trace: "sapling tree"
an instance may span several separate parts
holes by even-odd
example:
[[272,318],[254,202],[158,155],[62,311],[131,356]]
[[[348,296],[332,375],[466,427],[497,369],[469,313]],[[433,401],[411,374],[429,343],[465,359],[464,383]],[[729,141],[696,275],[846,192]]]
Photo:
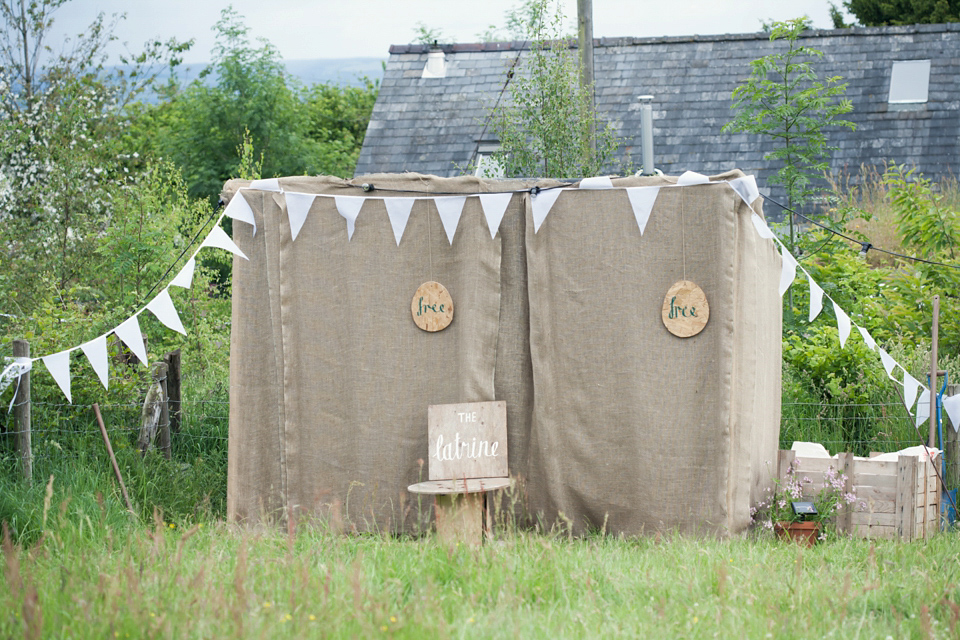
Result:
[[[580,61],[563,29],[564,16],[558,2],[551,12],[547,0],[536,0],[536,8],[531,10],[531,2],[524,5],[523,10],[529,21],[517,20],[510,24],[511,33],[521,24],[526,24],[528,30],[524,39],[530,43],[530,52],[524,54],[516,68],[508,70],[508,100],[493,107],[490,116],[490,128],[499,139],[500,149],[494,156],[509,176],[566,178],[596,175],[613,164],[619,143],[612,124],[601,119],[594,111],[589,90],[580,83]],[[591,126],[596,121],[596,150],[591,149]]]
[[[736,117],[722,128],[724,132],[743,132],[760,135],[773,142],[775,148],[764,157],[779,163],[780,167],[769,182],[784,185],[790,209],[801,207],[818,191],[813,182],[828,169],[828,155],[838,148],[829,144],[827,132],[832,127],[855,128],[855,124],[840,117],[852,110],[852,103],[843,97],[847,86],[838,75],[821,80],[812,64],[823,56],[822,51],[799,44],[801,35],[810,25],[809,19],[805,17],[771,24],[770,41],[783,41],[785,49],[752,61],[750,78],[733,91],[733,107]],[[789,220],[791,251],[795,252],[797,241],[794,217],[791,213]]]

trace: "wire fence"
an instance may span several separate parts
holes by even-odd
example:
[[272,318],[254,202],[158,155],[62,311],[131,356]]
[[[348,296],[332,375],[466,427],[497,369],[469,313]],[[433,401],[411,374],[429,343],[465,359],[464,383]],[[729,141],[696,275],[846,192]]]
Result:
[[[31,432],[33,471],[35,477],[43,478],[61,465],[82,463],[103,464],[104,445],[92,405],[31,402]],[[204,456],[211,458],[223,458],[223,471],[226,472],[225,459],[228,435],[229,405],[227,401],[204,400],[200,401],[180,401],[180,429],[171,435],[171,452],[174,459],[189,460]],[[106,429],[114,449],[119,453],[136,447],[140,429],[142,407],[139,403],[99,404]],[[12,410],[0,416],[0,453],[5,471],[17,470],[20,464],[17,446],[19,434]]]
[[[784,403],[781,410],[780,448],[789,449],[795,441],[819,442],[833,454],[849,451],[865,457],[874,452],[890,452],[921,444],[929,431],[925,423],[918,430],[900,403],[850,404]],[[33,402],[32,407],[32,449],[34,476],[42,478],[64,462],[103,464],[103,442],[91,405]],[[229,402],[225,400],[182,401],[180,410],[181,420],[179,431],[170,435],[173,458],[188,461],[202,456],[214,460],[222,460],[222,472],[225,484],[229,423]],[[137,403],[99,405],[112,446],[118,451],[135,448],[139,434],[141,405]],[[13,473],[20,467],[17,449],[18,432],[12,412],[4,411],[0,417],[0,457],[4,472]],[[957,467],[957,461],[948,459],[948,472]],[[950,428],[944,419],[944,437]]]

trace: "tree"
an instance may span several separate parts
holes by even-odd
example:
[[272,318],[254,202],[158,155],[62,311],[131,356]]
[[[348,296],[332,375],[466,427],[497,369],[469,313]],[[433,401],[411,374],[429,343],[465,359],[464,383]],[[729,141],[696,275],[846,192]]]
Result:
[[229,6],[214,27],[217,37],[210,64],[196,81],[181,92],[174,89],[168,92],[170,100],[154,107],[143,107],[137,123],[137,138],[156,154],[173,159],[185,175],[191,196],[215,199],[226,180],[237,176],[238,157],[236,151],[248,132],[257,157],[263,160],[262,170],[265,177],[323,173],[348,177],[352,174],[378,87],[369,81],[364,87],[343,89],[327,85],[303,90],[288,76],[277,48],[265,39],[252,44],[242,17]]
[[[763,136],[773,141],[775,149],[764,157],[782,164],[770,182],[785,186],[789,208],[801,207],[817,190],[812,182],[828,168],[827,157],[837,148],[828,144],[827,129],[839,126],[855,129],[855,124],[839,117],[852,110],[851,102],[843,98],[846,86],[838,75],[820,81],[812,63],[822,57],[822,52],[799,44],[799,38],[809,26],[808,18],[798,18],[789,21],[772,23],[770,41],[785,41],[786,49],[751,62],[751,74],[746,83],[736,88],[733,93],[733,109],[737,112],[734,119],[723,127],[723,132],[744,132]],[[790,249],[794,252],[797,244],[793,215],[790,214]]]
[[843,5],[857,20],[862,26],[876,26],[922,24],[934,24],[960,21],[960,0],[844,0]]
[[[600,120],[593,108],[589,90],[580,83],[580,62],[568,38],[563,35],[563,14],[558,1],[551,14],[547,0],[536,0],[523,6],[524,14],[533,22],[526,22],[518,18],[515,25],[526,24],[528,31],[523,39],[530,42],[530,53],[522,58],[516,69],[506,72],[510,98],[506,103],[495,105],[490,114],[491,129],[499,138],[500,150],[493,156],[510,176],[566,178],[597,175],[612,165],[618,145],[613,126]],[[596,122],[596,150],[591,149],[591,126]]]
[[130,166],[135,157],[118,142],[126,120],[124,107],[156,77],[149,67],[161,61],[176,65],[176,55],[190,45],[173,41],[148,43],[143,53],[125,60],[127,71],[106,72],[104,48],[113,38],[113,25],[101,12],[80,37],[64,43],[57,53],[47,43],[54,12],[68,0],[0,0],[0,13],[6,27],[0,34],[0,220],[5,226],[4,264],[9,264],[8,276],[19,294],[17,304],[26,309],[38,302],[37,296],[50,287],[61,290],[77,280],[109,219],[112,197],[130,180]]

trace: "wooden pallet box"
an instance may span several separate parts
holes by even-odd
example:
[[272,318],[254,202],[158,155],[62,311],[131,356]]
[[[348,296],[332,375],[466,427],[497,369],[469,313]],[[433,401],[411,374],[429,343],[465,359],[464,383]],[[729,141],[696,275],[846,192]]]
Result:
[[895,538],[910,540],[930,537],[940,530],[941,488],[934,464],[939,463],[939,458],[934,456],[934,461],[903,455],[896,461],[884,461],[855,456],[851,453],[842,453],[833,458],[803,457],[790,450],[780,450],[779,455],[779,478],[784,482],[791,464],[798,462],[795,474],[802,478],[809,478],[811,482],[803,485],[803,499],[810,500],[825,486],[824,474],[830,466],[847,476],[847,489],[855,492],[857,501],[838,512],[836,523],[839,531],[861,538]]

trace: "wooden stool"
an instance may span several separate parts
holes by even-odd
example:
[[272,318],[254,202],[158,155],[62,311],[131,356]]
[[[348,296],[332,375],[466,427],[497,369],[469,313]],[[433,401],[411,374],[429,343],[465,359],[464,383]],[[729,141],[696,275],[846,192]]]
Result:
[[440,540],[452,544],[460,542],[475,546],[482,544],[483,537],[490,534],[490,523],[489,514],[485,514],[484,501],[486,492],[505,488],[511,485],[510,478],[479,478],[451,480],[436,480],[422,482],[408,486],[408,492],[434,495],[437,532]]

